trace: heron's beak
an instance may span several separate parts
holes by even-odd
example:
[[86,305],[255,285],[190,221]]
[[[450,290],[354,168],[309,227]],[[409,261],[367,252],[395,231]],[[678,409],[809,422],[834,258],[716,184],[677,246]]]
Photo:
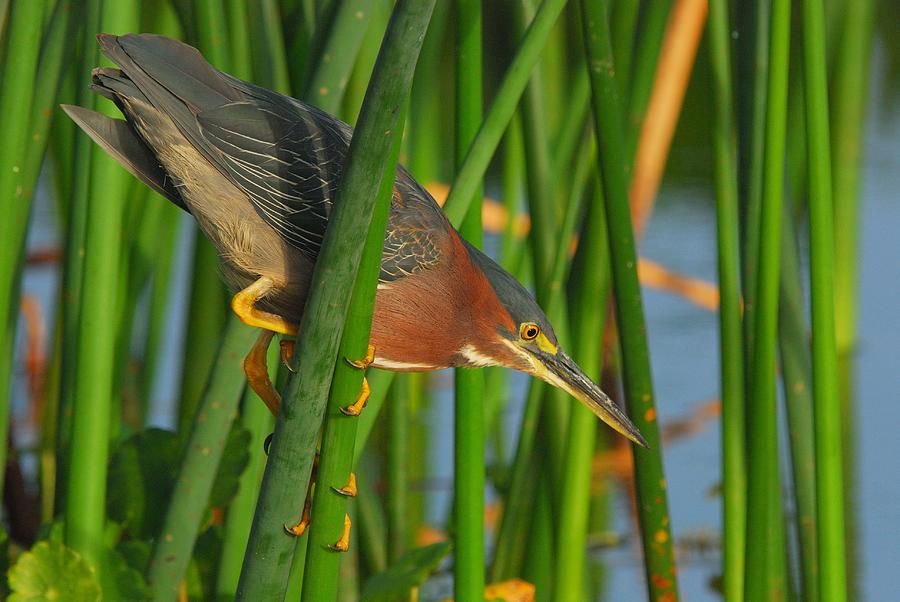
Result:
[[551,384],[567,392],[584,404],[598,417],[615,430],[636,444],[646,448],[648,444],[637,428],[628,417],[583,371],[572,359],[561,350],[557,350],[555,354],[543,351],[533,354],[545,370],[537,370],[536,375]]

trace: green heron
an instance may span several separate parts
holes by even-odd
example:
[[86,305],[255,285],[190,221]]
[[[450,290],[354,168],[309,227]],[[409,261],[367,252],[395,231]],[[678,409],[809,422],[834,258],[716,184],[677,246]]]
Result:
[[[276,414],[279,400],[265,370],[265,351],[274,333],[296,336],[313,270],[339,184],[352,133],[350,126],[308,104],[240,80],[213,68],[194,47],[162,36],[145,34],[120,36],[98,35],[101,50],[120,68],[95,68],[92,89],[114,102],[126,118],[118,121],[80,107],[64,106],[64,110],[96,142],[140,180],[195,217],[201,229],[218,251],[224,281],[236,292],[231,307],[244,322],[264,330],[245,363],[249,383]],[[384,247],[371,334],[370,356],[356,364],[398,371],[429,371],[452,367],[507,366],[533,375],[570,393],[610,426],[640,446],[647,444],[633,423],[560,347],[546,316],[525,288],[491,259],[459,236],[428,192],[403,167],[398,167]],[[367,396],[363,394],[346,412],[358,415]]]

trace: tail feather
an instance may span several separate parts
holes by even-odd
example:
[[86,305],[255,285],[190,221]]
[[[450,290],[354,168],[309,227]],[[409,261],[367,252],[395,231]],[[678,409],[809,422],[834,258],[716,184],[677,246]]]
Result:
[[97,112],[73,105],[62,105],[62,108],[78,126],[119,163],[140,180],[184,210],[189,211],[183,200],[153,153],[134,131],[128,122],[110,118]]

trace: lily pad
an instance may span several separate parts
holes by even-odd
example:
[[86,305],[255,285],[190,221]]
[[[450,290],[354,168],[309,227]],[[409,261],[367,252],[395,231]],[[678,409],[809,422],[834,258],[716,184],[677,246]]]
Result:
[[8,577],[12,593],[9,598],[9,602],[35,602],[49,600],[61,602],[87,602],[101,599],[101,588],[94,570],[87,561],[74,551],[57,542],[44,541],[36,544],[29,552],[22,554],[14,566],[10,569]]

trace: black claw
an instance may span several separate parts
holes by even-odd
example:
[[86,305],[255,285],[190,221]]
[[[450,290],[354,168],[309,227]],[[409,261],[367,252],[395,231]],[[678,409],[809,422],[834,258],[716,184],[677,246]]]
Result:
[[263,446],[263,447],[264,452],[268,457],[271,444],[274,434],[274,432],[268,435],[264,441]]

